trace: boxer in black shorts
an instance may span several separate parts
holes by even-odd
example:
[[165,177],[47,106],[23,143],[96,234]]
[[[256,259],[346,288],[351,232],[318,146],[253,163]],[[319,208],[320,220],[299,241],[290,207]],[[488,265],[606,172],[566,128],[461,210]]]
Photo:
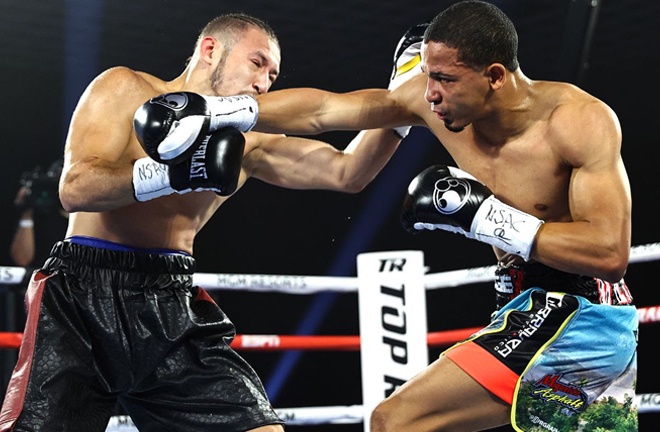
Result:
[[64,431],[103,431],[118,401],[142,431],[242,431],[268,424],[281,423],[268,401],[261,383],[255,372],[229,345],[235,334],[233,324],[205,291],[191,284],[196,261],[188,254],[172,251],[143,250],[83,237],[74,237],[55,245],[43,268],[33,275],[27,294],[28,317],[15,377],[12,381],[5,410],[18,416],[15,430]]
[[[14,431],[103,432],[118,400],[141,432],[183,431],[282,432],[282,421],[275,414],[254,371],[229,346],[235,332],[231,322],[204,291],[192,285],[194,239],[218,208],[252,177],[281,187],[357,192],[364,188],[387,162],[401,141],[391,130],[362,131],[344,151],[316,140],[249,132],[257,117],[255,96],[267,92],[280,71],[280,45],[272,29],[263,21],[241,13],[217,16],[202,29],[185,70],[170,82],[123,66],[106,70],[91,82],[78,103],[68,132],[59,191],[63,207],[70,215],[65,241],[57,244],[43,268],[34,274],[27,297],[29,316],[17,364],[0,412],[0,432]],[[220,116],[231,126],[220,128],[216,121]]]

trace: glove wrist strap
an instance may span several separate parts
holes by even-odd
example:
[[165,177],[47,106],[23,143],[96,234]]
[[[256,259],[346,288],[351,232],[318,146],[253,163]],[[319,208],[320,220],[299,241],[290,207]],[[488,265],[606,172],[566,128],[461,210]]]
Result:
[[247,132],[251,130],[257,122],[258,116],[258,104],[254,97],[247,95],[237,95],[239,96],[221,97],[212,97],[204,96],[211,114],[210,127],[211,132],[226,126],[231,126],[242,132]]
[[135,161],[133,168],[133,177],[132,181],[135,199],[139,202],[145,202],[163,196],[170,195],[176,191],[170,186],[169,173],[168,174],[169,166],[159,163],[148,157],[144,157]]
[[473,220],[468,236],[496,247],[506,252],[521,256],[526,261],[528,261],[537,232],[544,221],[503,203],[491,195],[481,204]]

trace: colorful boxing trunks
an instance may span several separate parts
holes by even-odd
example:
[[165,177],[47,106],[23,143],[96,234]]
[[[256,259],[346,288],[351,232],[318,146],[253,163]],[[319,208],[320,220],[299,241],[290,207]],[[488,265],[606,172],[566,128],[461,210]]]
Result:
[[270,405],[260,380],[251,367],[229,346],[235,334],[235,327],[205,291],[191,284],[196,262],[189,255],[172,251],[137,250],[113,243],[81,236],[56,244],[44,266],[33,274],[26,296],[28,315],[17,363],[10,381],[0,417],[0,431],[81,432],[104,432],[118,401],[141,432],[192,431],[243,431],[265,425],[282,423]]
[[[637,409],[635,400],[636,356],[638,321],[636,308],[629,304],[600,304],[580,295],[565,293],[577,288],[567,285],[565,291],[547,291],[539,287],[526,288],[511,301],[494,313],[490,324],[466,340],[455,345],[443,353],[488,390],[512,406],[511,423],[516,431],[542,430],[557,431],[581,430],[588,424],[615,431],[615,426],[602,422],[617,421],[616,430],[637,431]],[[608,415],[599,415],[599,408],[607,404]],[[596,283],[595,299],[599,298],[599,285]]]

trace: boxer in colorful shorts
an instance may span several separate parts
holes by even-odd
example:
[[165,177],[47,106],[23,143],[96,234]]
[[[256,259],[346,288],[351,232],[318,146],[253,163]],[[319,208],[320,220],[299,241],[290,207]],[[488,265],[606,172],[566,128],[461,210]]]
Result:
[[[623,278],[627,268],[631,242],[631,189],[621,154],[622,134],[618,116],[602,101],[571,84],[530,79],[522,72],[517,58],[518,36],[512,21],[494,4],[473,0],[456,2],[436,16],[429,24],[413,27],[402,39],[395,53],[395,67],[389,89],[369,89],[340,94],[310,88],[286,89],[259,96],[259,117],[255,131],[304,134],[391,126],[402,137],[412,125],[429,128],[459,167],[432,165],[413,178],[405,195],[401,220],[409,232],[448,231],[491,245],[502,272],[498,278],[498,297],[506,301],[485,330],[449,350],[416,377],[405,383],[374,409],[370,421],[371,431],[478,431],[511,423],[516,430],[577,430],[587,424],[609,430],[637,430],[635,392],[637,318],[632,299]],[[528,280],[517,289],[504,283],[509,270]],[[438,247],[460,254],[449,238],[436,234]],[[617,415],[599,415],[608,403]]]

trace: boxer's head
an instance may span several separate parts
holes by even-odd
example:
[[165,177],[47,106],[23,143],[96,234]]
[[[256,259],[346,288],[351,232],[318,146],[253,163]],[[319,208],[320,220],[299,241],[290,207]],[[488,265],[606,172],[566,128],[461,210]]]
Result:
[[210,93],[219,96],[226,96],[238,94],[262,94],[267,92],[279,74],[281,55],[279,42],[272,28],[263,20],[244,14],[227,14],[216,17],[203,28],[197,40],[191,62],[194,69],[200,65],[207,75],[209,81]]

